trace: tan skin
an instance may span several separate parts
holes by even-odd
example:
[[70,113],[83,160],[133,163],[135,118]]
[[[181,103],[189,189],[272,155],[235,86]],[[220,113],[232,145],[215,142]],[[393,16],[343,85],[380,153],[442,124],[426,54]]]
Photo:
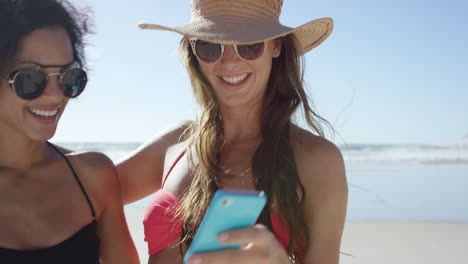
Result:
[[[0,95],[0,216],[2,220],[0,227],[0,248],[23,250],[49,248],[69,238],[82,228],[93,221],[91,210],[85,198],[64,159],[44,142],[54,135],[60,117],[69,101],[58,86],[57,77],[51,75],[44,92],[39,98],[29,101],[18,98],[5,79],[1,78]],[[111,160],[101,153],[89,152],[78,153],[58,147],[68,157],[88,194],[96,213],[97,233],[101,242],[101,263],[138,263],[138,256],[130,236],[124,216],[116,170]],[[48,65],[65,65],[74,60],[70,40],[65,30],[60,27],[46,27],[34,31],[24,37],[20,43],[19,49],[14,60],[12,70],[34,68],[28,61]],[[31,112],[37,110],[52,111],[58,110],[55,120],[44,123]],[[43,68],[46,73],[56,73],[65,70],[60,67]]]
[[[300,178],[308,195],[305,205],[305,215],[310,234],[311,245],[307,251],[303,263],[316,264],[337,264],[339,260],[339,250],[346,212],[347,196],[347,185],[343,160],[339,149],[330,142],[294,125],[291,129],[291,141]],[[257,61],[244,61],[237,56],[231,46],[227,45],[220,61],[215,64],[200,63],[203,72],[215,89],[221,106],[225,131],[225,142],[221,155],[221,166],[232,169],[233,173],[240,173],[248,168],[256,148],[261,141],[259,123],[259,112],[262,96],[265,90],[271,66],[271,60],[280,55],[280,43],[270,41],[267,52]],[[184,122],[156,136],[117,165],[125,203],[129,203],[152,193],[161,187],[163,177],[178,155],[186,146],[186,139],[181,135],[190,122]],[[238,250],[228,250],[196,255],[190,258],[189,263],[289,263],[286,252],[279,244],[272,233],[260,224],[249,228],[225,232],[226,236],[221,235],[218,239],[224,239],[223,243],[238,243],[245,244],[252,243],[249,247]],[[189,163],[185,154],[174,168],[162,188],[174,194],[180,198],[182,193],[189,183]],[[150,257],[149,263],[183,263],[176,240],[171,245]],[[221,184],[223,188],[246,189],[253,189],[252,174],[243,177],[223,178]],[[243,76],[247,73],[249,77],[235,91],[223,80],[224,76]],[[274,206],[271,211],[277,212]]]

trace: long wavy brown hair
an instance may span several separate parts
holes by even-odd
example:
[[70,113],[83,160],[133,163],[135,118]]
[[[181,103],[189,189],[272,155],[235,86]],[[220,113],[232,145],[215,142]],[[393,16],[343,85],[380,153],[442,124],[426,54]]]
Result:
[[[256,189],[264,191],[267,198],[267,204],[258,221],[264,224],[273,231],[270,216],[270,209],[273,202],[277,205],[281,216],[289,228],[290,240],[288,251],[289,256],[300,261],[309,245],[309,231],[306,224],[303,211],[306,195],[304,187],[299,178],[293,151],[290,141],[290,129],[293,121],[293,115],[302,103],[304,118],[310,127],[320,136],[324,136],[322,124],[330,126],[328,122],[314,112],[303,85],[303,58],[300,53],[300,49],[294,36],[290,34],[278,39],[282,42],[280,56],[274,59],[268,85],[263,100],[261,115],[261,132],[262,140],[254,155],[252,162],[252,169],[253,179]],[[221,111],[214,90],[202,73],[197,60],[190,48],[188,38],[183,38],[180,46],[181,56],[187,69],[194,95],[200,106],[200,116],[192,125],[188,131],[190,135],[189,144],[195,152],[197,162],[193,162],[194,158],[189,158],[192,162],[191,182],[183,194],[178,212],[183,219],[183,234],[180,242],[189,246],[214,193],[218,188],[217,179],[222,173],[219,162],[221,150],[224,140],[224,132]]]

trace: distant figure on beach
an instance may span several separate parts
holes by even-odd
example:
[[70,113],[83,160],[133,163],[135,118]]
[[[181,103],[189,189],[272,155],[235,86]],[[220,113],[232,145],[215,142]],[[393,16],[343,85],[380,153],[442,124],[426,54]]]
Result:
[[87,84],[87,75],[84,69],[84,38],[89,29],[86,15],[64,0],[0,0],[0,220],[0,263],[29,264],[80,264],[115,263],[127,264],[140,262],[126,224],[115,166],[106,156],[100,153],[83,152],[77,153],[48,142],[54,135],[60,118],[70,99],[79,96]]
[[[194,95],[200,106],[199,117],[194,121],[183,122],[158,134],[117,165],[125,203],[135,201],[157,191],[147,209],[144,222],[145,238],[149,245],[150,263],[181,263],[182,258],[196,231],[214,192],[219,189],[263,190],[268,198],[267,205],[256,226],[228,232],[218,238],[224,243],[236,243],[245,245],[239,249],[192,255],[188,263],[301,263],[338,264],[341,238],[345,220],[348,190],[343,159],[337,147],[325,139],[322,126],[328,123],[314,112],[303,83],[302,56],[323,42],[332,31],[333,21],[329,18],[317,19],[296,28],[287,27],[278,23],[283,0],[191,0],[192,18],[190,24],[173,28],[143,23],[140,28],[175,31],[183,36],[180,45],[181,55],[189,75]],[[301,108],[311,132],[293,122],[293,115]]]

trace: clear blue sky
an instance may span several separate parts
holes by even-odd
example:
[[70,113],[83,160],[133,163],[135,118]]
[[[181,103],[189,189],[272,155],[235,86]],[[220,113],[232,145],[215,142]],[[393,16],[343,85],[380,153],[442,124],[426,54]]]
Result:
[[[418,143],[443,144],[452,142],[468,134],[468,6],[467,1],[451,0],[438,1],[408,0],[379,1],[373,0],[285,0],[281,20],[283,24],[295,27],[317,18],[332,17],[335,21],[334,33],[323,44],[306,55],[306,76],[307,86],[319,113],[332,123],[346,143]],[[93,8],[94,34],[88,41],[94,46],[87,49],[91,69],[89,85],[80,98],[70,103],[63,117],[54,141],[65,142],[143,142],[162,129],[180,120],[193,119],[197,111],[185,71],[180,62],[177,51],[180,35],[170,32],[148,30],[144,31],[136,27],[139,22],[152,22],[170,26],[186,24],[190,16],[189,0],[143,0],[135,1],[113,0],[73,0],[79,5],[87,4]]]

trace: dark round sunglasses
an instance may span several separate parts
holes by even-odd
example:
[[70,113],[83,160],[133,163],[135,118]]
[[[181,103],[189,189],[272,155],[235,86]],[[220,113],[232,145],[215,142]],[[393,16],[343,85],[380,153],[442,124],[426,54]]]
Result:
[[56,75],[58,79],[59,85],[65,96],[70,98],[74,98],[80,95],[84,89],[87,83],[87,74],[82,68],[71,68],[61,73],[52,73],[48,74],[39,69],[26,69],[15,71],[10,73],[8,82],[15,92],[17,96],[25,100],[32,100],[40,97],[43,93],[47,86],[48,77]]
[[[189,41],[193,52],[196,57],[203,62],[209,64],[215,63],[219,61],[223,55],[224,51],[225,44],[215,43],[205,41],[194,38],[190,38]],[[233,44],[234,49],[236,53],[240,58],[244,60],[249,61],[255,60],[262,57],[267,47],[267,41],[249,44]]]

